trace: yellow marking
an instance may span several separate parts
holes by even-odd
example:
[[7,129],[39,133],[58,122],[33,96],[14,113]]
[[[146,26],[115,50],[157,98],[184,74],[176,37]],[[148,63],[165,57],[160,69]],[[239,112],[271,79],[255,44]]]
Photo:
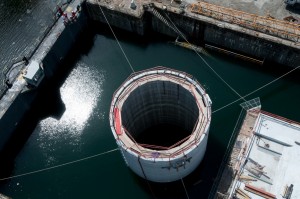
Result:
[[73,8],[70,6],[68,6],[66,10],[68,12],[72,12]]

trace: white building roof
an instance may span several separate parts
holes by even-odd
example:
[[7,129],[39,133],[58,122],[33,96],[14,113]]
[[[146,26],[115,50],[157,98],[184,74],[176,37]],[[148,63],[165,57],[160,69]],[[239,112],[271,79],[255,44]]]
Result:
[[[253,138],[253,143],[249,150],[248,156],[248,160],[242,169],[241,176],[246,176],[251,177],[256,180],[246,181],[240,181],[238,184],[239,188],[246,192],[252,199],[258,199],[265,198],[257,194],[249,192],[244,189],[247,184],[264,191],[273,195],[278,199],[283,199],[284,193],[286,189],[286,186],[293,184],[293,190],[290,198],[293,199],[300,198],[300,168],[299,170],[300,162],[300,125],[283,118],[276,118],[266,114],[260,113],[255,126],[254,131],[256,134]],[[258,169],[260,165],[262,169]]]

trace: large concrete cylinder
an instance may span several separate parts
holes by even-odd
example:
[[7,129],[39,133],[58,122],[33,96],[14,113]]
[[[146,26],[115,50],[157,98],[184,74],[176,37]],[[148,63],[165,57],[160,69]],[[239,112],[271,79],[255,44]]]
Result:
[[211,118],[211,100],[199,83],[191,76],[183,72],[161,67],[157,67],[152,69],[133,73],[117,90],[114,94],[110,109],[110,125],[114,136],[126,163],[135,173],[141,177],[154,182],[169,182],[181,179],[191,173],[199,164],[202,160],[205,153]]

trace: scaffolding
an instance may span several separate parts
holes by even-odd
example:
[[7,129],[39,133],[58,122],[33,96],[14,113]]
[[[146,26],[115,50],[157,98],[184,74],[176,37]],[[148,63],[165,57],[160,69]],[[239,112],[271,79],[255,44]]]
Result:
[[247,111],[253,109],[259,109],[261,108],[261,104],[260,99],[259,97],[252,99],[248,101],[241,103],[240,105],[243,109]]
[[230,193],[227,191],[230,189],[229,186],[233,186],[234,179],[238,177],[238,172],[243,164],[245,160],[246,153],[247,147],[252,144],[253,140],[253,129],[257,117],[260,112],[261,107],[260,98],[258,97],[242,103],[240,105],[242,108],[240,114],[233,131],[232,135],[230,139],[225,153],[213,185],[209,195],[209,199],[222,198],[229,198]]
[[281,20],[275,19],[269,16],[268,17],[262,16],[257,15],[244,12],[211,4],[204,2],[199,2],[196,4],[191,4],[187,7],[191,12],[209,17],[232,24],[234,24],[250,29],[270,35],[275,36],[292,41],[298,43],[300,39],[300,29],[299,24],[297,24]]

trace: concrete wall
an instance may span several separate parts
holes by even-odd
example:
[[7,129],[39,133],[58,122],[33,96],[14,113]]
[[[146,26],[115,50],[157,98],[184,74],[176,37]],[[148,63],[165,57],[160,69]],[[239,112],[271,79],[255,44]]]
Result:
[[[199,45],[203,45],[205,43],[210,44],[252,57],[267,61],[270,61],[284,65],[293,67],[297,67],[300,62],[300,50],[284,45],[277,43],[272,42],[261,38],[253,36],[240,32],[234,31],[201,21],[197,20],[181,15],[168,12],[171,19],[174,24],[178,27],[180,31],[184,33],[190,40]],[[176,33],[155,17],[152,17],[152,27],[155,31],[160,32],[167,35],[176,37],[179,35]]]
[[26,115],[27,112],[29,112],[31,104],[34,100],[34,99],[37,95],[35,92],[29,96],[28,93],[19,94],[19,95],[13,102],[10,107],[3,116],[0,121],[0,152],[3,150],[8,141],[13,135],[14,132],[19,124],[23,119]]
[[[78,39],[78,36],[83,32],[87,25],[87,17],[83,11],[80,16],[75,23],[69,24],[67,25],[56,41],[51,47],[49,51],[42,60],[46,78],[52,78],[55,74],[58,69],[59,71],[59,66],[62,62],[64,58],[70,51]],[[57,22],[62,24],[62,21]]]
[[252,57],[259,58],[262,60],[270,61],[281,64],[289,66],[294,67],[298,66],[300,62],[300,50],[299,50],[286,46],[275,43],[255,37],[249,35],[243,34],[215,26],[211,26],[207,25],[205,29],[204,38],[204,42],[220,46],[231,50],[237,52],[249,55]]
[[[300,50],[280,43],[276,43],[270,40],[264,39],[248,34],[219,27],[211,23],[190,17],[189,16],[157,9],[165,19],[169,18],[165,16],[166,12],[174,24],[178,27],[180,31],[186,35],[190,42],[203,46],[206,43],[213,45],[235,52],[239,53],[258,59],[273,62],[292,67],[296,67],[300,62]],[[113,26],[142,35],[146,34],[150,29],[163,34],[176,38],[179,34],[170,28],[154,15],[149,12],[145,12],[141,18],[134,17],[114,10],[110,10],[103,7],[103,10],[108,19],[109,23]],[[98,5],[88,3],[89,13],[91,19],[100,21],[103,23],[107,23],[103,17]]]
[[[173,22],[176,26],[187,38],[199,43],[200,42],[196,40],[201,40],[201,34],[199,36],[199,32],[203,34],[202,27],[201,25],[205,25],[204,24],[200,22],[190,18],[186,17],[183,15],[176,14],[168,12],[168,16],[168,17],[164,14],[165,12],[160,11],[161,15],[166,19],[171,18],[172,22],[170,22],[171,26]],[[172,29],[166,25],[159,19],[155,16],[151,15],[151,29],[155,31],[175,38],[180,35]]]
[[99,21],[106,24],[106,18],[112,26],[117,27],[121,29],[127,30],[127,31],[136,33],[140,35],[144,35],[146,30],[147,21],[145,16],[144,16],[140,18],[114,10],[107,9],[106,7],[101,7],[105,15],[105,18],[98,4],[87,3],[87,9],[89,16],[90,19],[97,21]]

